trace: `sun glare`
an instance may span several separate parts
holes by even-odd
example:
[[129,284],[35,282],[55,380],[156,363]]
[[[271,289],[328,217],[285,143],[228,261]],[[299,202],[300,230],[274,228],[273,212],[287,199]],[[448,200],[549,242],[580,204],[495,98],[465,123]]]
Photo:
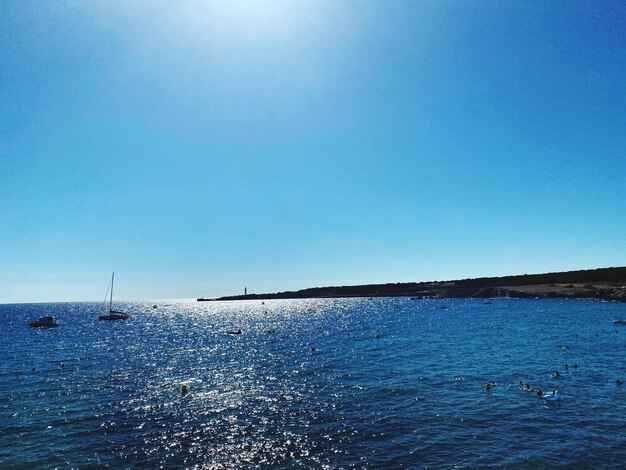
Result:
[[261,0],[239,0],[237,1],[194,2],[178,3],[174,7],[177,11],[174,17],[178,27],[196,35],[198,40],[207,35],[234,36],[261,40],[265,37],[270,37],[283,34],[292,31],[297,22],[298,14],[297,4],[292,2]]

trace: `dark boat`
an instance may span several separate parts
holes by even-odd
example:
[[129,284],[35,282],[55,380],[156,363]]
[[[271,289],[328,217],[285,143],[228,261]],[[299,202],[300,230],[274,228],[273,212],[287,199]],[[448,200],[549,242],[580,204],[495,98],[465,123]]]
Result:
[[128,319],[128,315],[124,312],[118,311],[112,309],[112,298],[113,292],[114,276],[113,272],[112,277],[110,292],[109,313],[108,315],[103,315],[99,316],[99,320],[106,320],[110,321],[117,320],[124,320]]
[[228,329],[227,334],[234,335],[240,335],[242,333],[241,330],[241,329],[237,330],[229,330]]
[[59,325],[55,318],[51,316],[44,316],[35,321],[31,322],[28,324],[30,327],[37,328],[51,328],[58,327]]

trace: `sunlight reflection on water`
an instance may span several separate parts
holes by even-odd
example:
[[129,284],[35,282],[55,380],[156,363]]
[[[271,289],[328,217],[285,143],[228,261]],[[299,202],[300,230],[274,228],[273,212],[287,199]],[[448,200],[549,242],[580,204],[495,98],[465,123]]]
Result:
[[[576,301],[495,300],[491,306],[470,300],[412,300],[405,298],[230,302],[171,302],[152,310],[152,302],[124,304],[131,317],[128,322],[98,322],[97,304],[55,304],[1,305],[0,396],[0,467],[101,465],[112,467],[284,467],[409,466],[558,465],[615,464],[624,460],[626,393],[614,384],[616,376],[625,377],[622,354],[626,329],[610,323],[624,307],[618,304]],[[562,401],[550,404],[516,387],[520,379],[545,389],[560,388]],[[62,327],[44,331],[25,328],[26,321],[50,313],[62,321]],[[481,384],[496,379],[499,385],[487,393]],[[242,335],[228,335],[225,331],[241,329]],[[564,362],[580,366],[565,370]],[[188,394],[181,393],[182,384],[188,385]]]

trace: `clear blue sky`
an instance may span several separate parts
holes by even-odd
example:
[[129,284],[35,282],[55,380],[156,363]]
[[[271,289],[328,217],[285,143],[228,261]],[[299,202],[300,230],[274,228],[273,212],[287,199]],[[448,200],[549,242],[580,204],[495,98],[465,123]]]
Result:
[[268,292],[327,285],[430,280],[626,265],[626,5],[622,2],[413,1],[207,2],[205,1],[0,1],[0,302],[101,299],[114,269],[119,299],[179,298],[251,292]]

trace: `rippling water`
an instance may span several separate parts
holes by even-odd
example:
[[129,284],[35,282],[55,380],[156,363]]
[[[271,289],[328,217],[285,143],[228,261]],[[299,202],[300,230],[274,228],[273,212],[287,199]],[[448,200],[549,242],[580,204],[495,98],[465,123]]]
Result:
[[[0,468],[66,467],[201,468],[279,467],[284,468],[359,468],[516,466],[533,468],[563,466],[620,468],[626,460],[626,385],[616,386],[615,379],[626,380],[626,326],[612,325],[611,320],[626,313],[624,304],[558,300],[495,300],[488,305],[479,300],[412,300],[405,298],[228,302],[171,301],[152,309],[152,303],[122,304],[132,317],[127,322],[98,322],[99,305],[86,303],[0,305]],[[559,388],[562,399],[550,404],[515,385],[521,380],[543,389]],[[28,321],[49,313],[62,321],[62,327],[45,331],[26,327]],[[499,385],[489,392],[481,386],[492,379]],[[226,335],[228,329],[242,329],[241,336]],[[181,384],[188,384],[189,393],[181,395]]]

